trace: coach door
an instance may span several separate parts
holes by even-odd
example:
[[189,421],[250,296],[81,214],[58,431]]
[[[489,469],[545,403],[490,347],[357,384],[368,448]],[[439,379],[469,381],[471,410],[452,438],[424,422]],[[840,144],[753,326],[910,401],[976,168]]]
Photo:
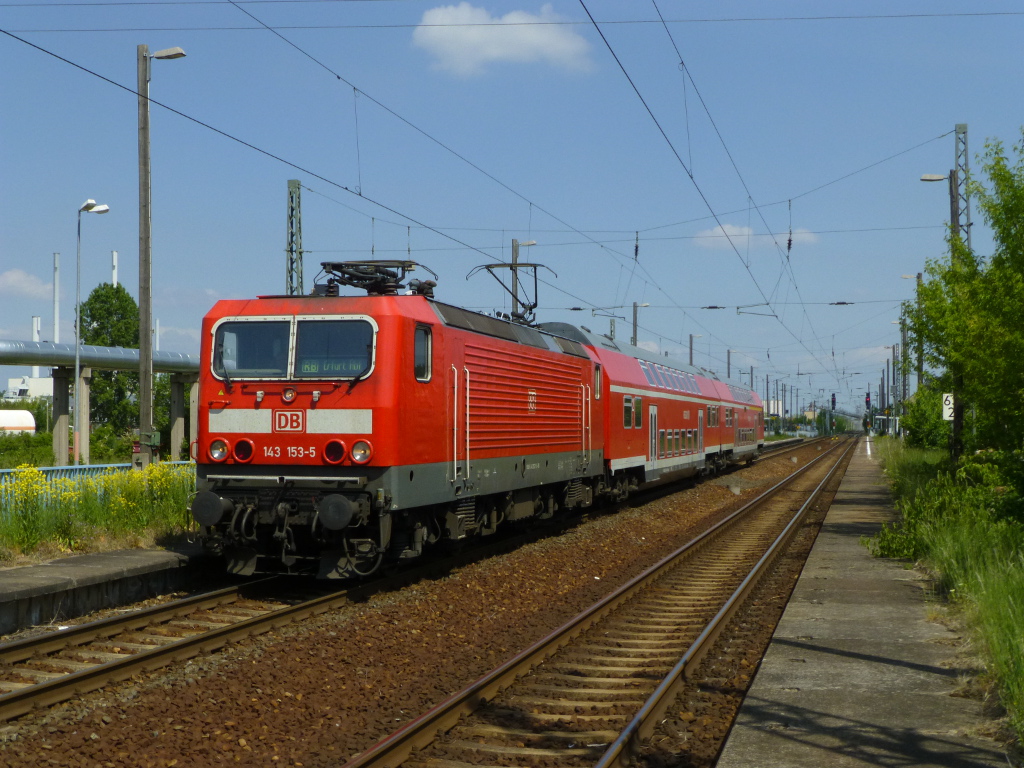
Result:
[[649,427],[649,441],[648,464],[651,465],[658,459],[658,407],[650,404],[649,409],[648,423]]

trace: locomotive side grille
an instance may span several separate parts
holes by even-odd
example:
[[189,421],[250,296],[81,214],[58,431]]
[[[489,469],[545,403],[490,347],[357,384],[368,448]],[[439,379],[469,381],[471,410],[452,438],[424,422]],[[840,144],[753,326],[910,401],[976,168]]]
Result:
[[466,348],[466,362],[471,374],[470,403],[470,450],[478,450],[507,447],[513,444],[522,448],[571,450],[579,445],[582,412],[579,365],[574,361],[555,358],[542,360],[517,350],[496,349],[468,344]]

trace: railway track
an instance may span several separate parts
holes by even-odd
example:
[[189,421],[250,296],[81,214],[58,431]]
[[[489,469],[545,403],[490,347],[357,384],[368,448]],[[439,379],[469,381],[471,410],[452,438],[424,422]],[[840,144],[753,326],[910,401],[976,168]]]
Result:
[[801,520],[856,443],[850,440],[837,445],[546,638],[346,764],[343,768],[466,768],[498,765],[625,766],[654,728],[725,625],[798,528]]
[[[374,592],[396,588],[445,566],[434,563],[350,589],[311,597],[293,594],[283,598],[247,596],[259,582],[219,590],[122,615],[0,645],[0,723],[16,718],[38,708],[47,707],[130,677],[215,651],[229,644],[365,598]],[[448,566],[522,546],[526,541],[560,531],[558,524],[548,530],[518,536],[472,548],[451,559]]]
[[344,593],[334,593],[309,599],[288,598],[280,602],[269,599],[255,600],[245,596],[244,587],[232,587],[18,641],[0,645],[0,723],[38,709],[137,675],[216,650],[227,644],[283,626],[288,623],[332,609],[350,598]]

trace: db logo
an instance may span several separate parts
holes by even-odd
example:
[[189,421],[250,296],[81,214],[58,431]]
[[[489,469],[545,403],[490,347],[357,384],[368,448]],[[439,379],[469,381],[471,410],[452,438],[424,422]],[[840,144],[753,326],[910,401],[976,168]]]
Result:
[[305,432],[305,412],[302,410],[275,410],[273,413],[273,432]]

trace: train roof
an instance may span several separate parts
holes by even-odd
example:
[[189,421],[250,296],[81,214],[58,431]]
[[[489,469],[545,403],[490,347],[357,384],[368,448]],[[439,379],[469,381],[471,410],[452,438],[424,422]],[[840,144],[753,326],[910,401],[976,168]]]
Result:
[[664,366],[722,383],[732,390],[739,390],[743,392],[751,392],[750,387],[734,380],[729,380],[712,371],[692,365],[678,357],[666,355],[658,355],[648,350],[608,336],[594,333],[588,329],[561,322],[541,323],[538,327],[553,334],[564,336],[583,344],[618,352],[637,359]]

